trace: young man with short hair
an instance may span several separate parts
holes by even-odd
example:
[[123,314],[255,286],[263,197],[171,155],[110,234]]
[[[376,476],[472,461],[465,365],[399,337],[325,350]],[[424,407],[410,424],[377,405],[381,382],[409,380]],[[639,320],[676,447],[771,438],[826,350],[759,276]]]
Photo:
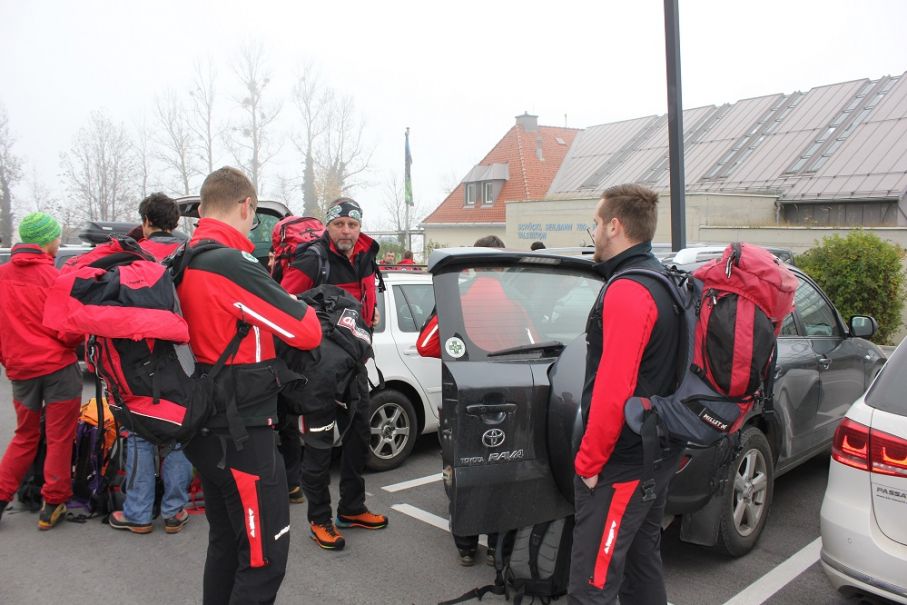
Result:
[[15,493],[39,449],[42,408],[45,416],[45,433],[47,452],[43,469],[45,481],[41,491],[44,502],[38,517],[38,528],[44,531],[53,527],[65,516],[67,502],[72,495],[71,458],[82,393],[82,379],[74,349],[81,340],[81,335],[59,333],[43,326],[44,302],[59,273],[53,263],[61,242],[61,225],[53,218],[41,211],[25,216],[19,227],[21,242],[12,248],[10,262],[0,266],[0,313],[5,318],[0,334],[0,362],[12,383],[13,405],[18,419],[15,433],[0,463],[0,517]]
[[[160,460],[159,470],[164,490],[160,505],[160,510],[166,534],[179,533],[189,520],[189,515],[184,508],[188,500],[188,487],[192,474],[192,467],[181,448],[171,449],[162,459],[155,445],[135,434],[129,434],[126,440],[125,485],[129,485],[122,510],[112,512],[108,518],[109,525],[115,529],[126,530],[139,534],[149,533],[153,530],[152,519],[156,488],[157,464]],[[164,193],[157,192],[148,196],[139,204],[139,213],[142,220],[139,246],[160,261],[167,257],[183,243],[171,233],[178,225],[180,214],[176,202]]]
[[256,191],[247,177],[235,168],[225,167],[210,173],[202,185],[198,225],[189,246],[194,248],[212,240],[222,247],[204,251],[193,257],[177,290],[189,329],[191,346],[198,362],[198,371],[208,371],[235,338],[240,338],[238,349],[214,379],[213,412],[205,427],[186,445],[185,454],[201,474],[210,533],[204,574],[203,603],[273,603],[286,571],[289,542],[289,512],[285,471],[276,449],[277,395],[287,375],[285,366],[275,358],[274,336],[299,349],[313,349],[321,343],[321,326],[314,311],[276,284],[253,255],[254,245],[246,235],[258,225]]
[[[589,410],[587,424],[575,461],[575,525],[568,596],[571,603],[625,603],[663,604],[667,602],[660,553],[661,524],[669,482],[676,468],[682,444],[667,442],[655,467],[655,484],[650,486],[641,481],[643,470],[641,437],[626,426],[623,406],[630,396],[670,395],[674,386],[681,325],[668,290],[653,278],[634,275],[616,279],[602,290],[588,317],[586,375],[582,407]],[[658,195],[644,186],[629,184],[606,189],[596,207],[594,235],[596,270],[607,280],[632,267],[663,272],[662,264],[651,254],[651,241],[656,229]]]

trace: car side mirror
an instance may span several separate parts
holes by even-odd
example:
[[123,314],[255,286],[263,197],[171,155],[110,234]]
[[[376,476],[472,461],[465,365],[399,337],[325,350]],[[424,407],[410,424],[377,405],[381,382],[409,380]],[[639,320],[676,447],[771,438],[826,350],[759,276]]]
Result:
[[849,327],[851,336],[865,338],[869,338],[877,332],[878,328],[878,323],[872,316],[856,315],[850,318],[849,323]]

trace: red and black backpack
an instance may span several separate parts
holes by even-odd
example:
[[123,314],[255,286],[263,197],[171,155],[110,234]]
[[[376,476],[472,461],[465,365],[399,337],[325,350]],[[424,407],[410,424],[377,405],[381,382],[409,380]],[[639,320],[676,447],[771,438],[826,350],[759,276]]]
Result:
[[72,266],[58,278],[45,310],[45,324],[57,330],[88,334],[87,363],[105,387],[110,409],[120,426],[155,444],[187,443],[204,424],[211,412],[213,380],[236,350],[250,326],[239,321],[236,333],[214,366],[206,374],[198,374],[189,342],[188,326],[182,316],[175,288],[192,259],[199,254],[222,246],[214,242],[202,242],[192,247],[182,246],[160,264],[131,238],[121,238],[105,246],[107,253]]
[[622,277],[645,275],[663,284],[670,294],[681,319],[683,334],[680,339],[682,349],[678,355],[676,390],[668,396],[632,397],[625,404],[625,420],[630,427],[644,438],[644,467],[656,450],[659,435],[681,441],[707,446],[738,432],[756,402],[760,400],[770,402],[770,375],[775,359],[776,339],[784,318],[791,312],[798,279],[784,264],[765,249],[751,244],[735,243],[728,246],[721,258],[713,260],[691,273],[671,268],[663,273],[644,269],[630,269],[613,276],[609,282]]
[[[271,274],[274,280],[280,283],[287,268],[292,261],[300,256],[322,237],[325,231],[325,226],[318,218],[309,217],[288,216],[278,222],[275,226],[272,233],[272,247],[274,255],[274,262]],[[325,254],[319,247],[315,246],[314,250],[319,256],[319,272],[320,278],[317,283],[327,283],[329,267]]]

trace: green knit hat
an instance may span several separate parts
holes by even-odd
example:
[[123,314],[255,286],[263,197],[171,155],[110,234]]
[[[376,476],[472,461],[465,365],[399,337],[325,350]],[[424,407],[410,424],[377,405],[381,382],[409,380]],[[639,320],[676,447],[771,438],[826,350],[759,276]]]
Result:
[[24,217],[19,226],[19,233],[22,243],[29,243],[44,246],[61,236],[62,229],[60,225],[54,218],[47,214],[42,212],[35,212]]

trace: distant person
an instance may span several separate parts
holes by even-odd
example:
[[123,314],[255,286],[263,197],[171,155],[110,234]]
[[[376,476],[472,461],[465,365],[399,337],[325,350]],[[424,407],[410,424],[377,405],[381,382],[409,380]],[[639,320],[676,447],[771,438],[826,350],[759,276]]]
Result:
[[399,265],[414,265],[413,254],[411,250],[404,251],[402,260],[399,263]]
[[392,251],[386,251],[379,265],[379,269],[386,270],[394,268],[396,261],[396,254]]
[[[108,520],[109,525],[115,529],[126,530],[139,534],[150,533],[153,529],[152,520],[156,491],[156,479],[159,472],[164,490],[160,506],[165,532],[171,534],[180,532],[190,518],[185,509],[188,498],[188,488],[192,475],[192,467],[180,446],[176,446],[161,458],[157,446],[135,434],[130,433],[126,440],[125,485],[130,486],[127,491],[122,510],[111,513]],[[182,240],[172,235],[172,231],[177,228],[180,217],[179,208],[175,201],[163,193],[152,193],[139,204],[139,213],[142,221],[138,241],[140,247],[160,261],[167,257],[182,244]],[[155,467],[160,459],[160,467]]]
[[0,335],[0,362],[12,384],[12,396],[16,417],[16,429],[0,464],[0,518],[35,458],[40,444],[42,408],[45,416],[46,457],[43,470],[45,482],[41,490],[43,502],[38,518],[38,529],[49,530],[65,517],[66,503],[72,496],[72,451],[81,404],[82,378],[74,349],[83,339],[80,334],[62,334],[44,327],[42,320],[46,298],[59,273],[53,263],[61,242],[61,226],[53,217],[40,211],[24,217],[19,227],[20,243],[12,247],[10,261],[0,266],[0,313],[4,317]]
[[222,167],[208,175],[201,186],[198,225],[188,245],[194,247],[212,240],[222,246],[202,253],[191,260],[177,289],[199,371],[208,371],[236,336],[240,345],[214,380],[213,413],[201,431],[186,444],[185,453],[201,475],[209,533],[203,581],[203,604],[274,603],[286,571],[290,536],[290,523],[285,471],[276,448],[277,399],[285,369],[275,355],[274,336],[299,349],[312,349],[321,343],[321,327],[315,311],[279,287],[253,255],[254,245],[247,235],[258,225],[256,190],[247,177],[234,167]]
[[[589,409],[584,434],[574,461],[575,524],[568,595],[570,603],[640,603],[656,605],[667,603],[660,550],[661,528],[668,485],[675,472],[682,446],[672,442],[662,444],[661,460],[656,461],[654,485],[643,484],[643,449],[641,437],[626,425],[623,405],[632,396],[668,395],[673,389],[681,327],[670,293],[659,281],[643,275],[616,279],[603,290],[589,314],[585,382],[582,398],[583,409]],[[663,272],[664,268],[650,251],[657,222],[658,194],[643,186],[630,184],[607,188],[596,206],[594,235],[596,270],[606,280],[631,267]]]
[[534,241],[531,245],[529,250],[534,251],[546,249],[546,247],[544,243],[540,241]]
[[473,245],[475,247],[505,248],[504,242],[498,236],[494,235],[489,235],[477,239]]

